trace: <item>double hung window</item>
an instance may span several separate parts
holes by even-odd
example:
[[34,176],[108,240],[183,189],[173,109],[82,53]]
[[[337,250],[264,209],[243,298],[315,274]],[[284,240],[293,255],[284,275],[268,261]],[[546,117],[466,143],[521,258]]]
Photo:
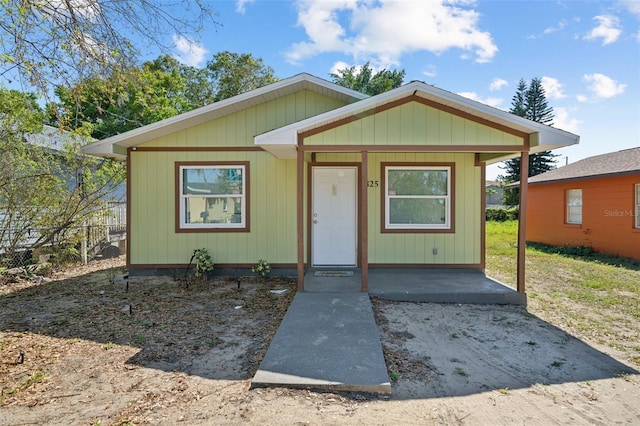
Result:
[[582,189],[571,189],[566,191],[565,195],[566,201],[566,224],[582,224]]
[[238,163],[180,163],[176,165],[178,185],[177,197],[179,204],[178,212],[179,218],[178,228],[183,231],[188,230],[248,230],[247,204],[248,184],[248,163],[240,162]]
[[384,176],[384,230],[392,232],[406,230],[452,230],[452,176],[453,166],[409,165],[403,165],[383,164]]

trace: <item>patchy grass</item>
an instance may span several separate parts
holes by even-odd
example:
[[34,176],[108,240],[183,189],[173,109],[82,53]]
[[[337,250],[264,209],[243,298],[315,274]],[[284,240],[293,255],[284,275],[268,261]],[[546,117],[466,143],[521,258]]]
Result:
[[[640,347],[637,343],[640,339],[640,262],[596,253],[590,251],[531,244],[526,248],[526,289],[528,296],[528,309],[531,313],[580,337],[624,352],[629,362],[640,366]],[[487,222],[487,274],[515,288],[517,245],[517,221]]]

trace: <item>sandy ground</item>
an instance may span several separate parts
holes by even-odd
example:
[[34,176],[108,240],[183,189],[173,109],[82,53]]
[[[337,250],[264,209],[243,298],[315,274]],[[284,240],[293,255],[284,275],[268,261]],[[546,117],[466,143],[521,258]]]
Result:
[[123,282],[113,282],[113,277],[122,271],[122,259],[110,262],[111,270],[91,272],[106,265],[94,265],[59,276],[55,282],[35,284],[22,281],[0,285],[0,425],[46,424],[104,425],[109,424],[364,424],[368,425],[423,424],[602,424],[640,424],[640,374],[623,361],[625,357],[614,350],[589,344],[534,316],[522,307],[399,303],[373,300],[392,383],[392,398],[358,394],[337,394],[279,388],[250,390],[250,381],[294,293],[295,283],[282,280],[240,280],[227,280],[189,284],[169,277],[131,280],[128,291]]

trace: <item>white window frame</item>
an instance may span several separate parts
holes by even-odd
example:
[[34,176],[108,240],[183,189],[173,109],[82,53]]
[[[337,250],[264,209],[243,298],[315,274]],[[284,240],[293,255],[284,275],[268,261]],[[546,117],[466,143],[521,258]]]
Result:
[[[224,163],[209,162],[205,163],[181,163],[177,165],[177,183],[178,185],[177,196],[179,220],[177,223],[178,230],[183,231],[203,230],[222,231],[248,231],[248,210],[247,205],[248,195],[248,163]],[[185,194],[183,188],[184,170],[198,170],[200,169],[231,170],[241,170],[240,175],[242,178],[241,193],[225,194]],[[216,198],[226,200],[228,198],[240,198],[241,205],[240,210],[241,221],[237,223],[226,222],[216,223],[186,223],[186,200],[190,198],[205,198],[205,205],[209,204],[206,200]]]
[[[583,200],[582,189],[576,188],[571,189],[567,189],[565,192],[565,197],[566,217],[565,219],[567,224],[578,225],[582,224],[583,204]],[[579,211],[580,220],[575,219],[574,216]]]
[[[425,165],[397,165],[389,164],[384,166],[384,176],[385,180],[384,191],[384,231],[394,231],[413,230],[417,231],[452,230],[452,177],[453,169],[451,166]],[[389,185],[389,171],[394,171],[397,170],[435,171],[447,173],[447,195],[400,195],[390,194]],[[390,223],[390,201],[395,198],[420,199],[445,199],[445,224],[394,224]]]
[[636,184],[635,185],[635,219],[634,223],[636,229],[640,229],[640,183]]

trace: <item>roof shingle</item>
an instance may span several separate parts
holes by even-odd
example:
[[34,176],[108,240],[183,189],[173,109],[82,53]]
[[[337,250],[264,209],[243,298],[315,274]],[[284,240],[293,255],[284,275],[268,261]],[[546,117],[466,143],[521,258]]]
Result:
[[576,162],[529,178],[528,184],[548,183],[556,181],[579,179],[583,179],[593,177],[602,177],[610,175],[628,174],[636,172],[640,173],[640,147],[638,147],[590,157]]

